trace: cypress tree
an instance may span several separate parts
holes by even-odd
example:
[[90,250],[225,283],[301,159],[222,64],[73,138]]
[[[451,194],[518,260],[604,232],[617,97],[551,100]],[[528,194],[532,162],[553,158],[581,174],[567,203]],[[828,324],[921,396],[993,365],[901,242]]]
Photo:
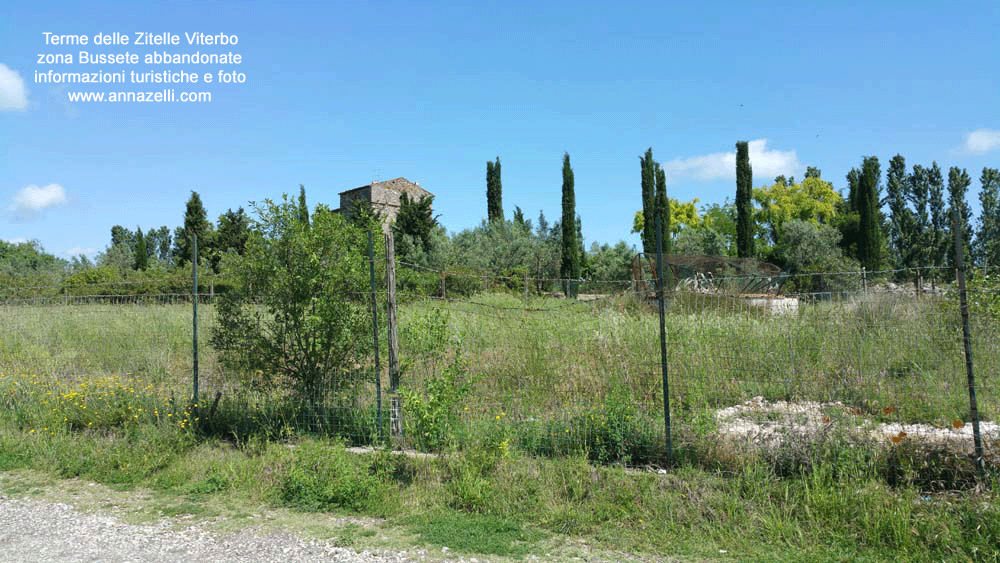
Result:
[[879,204],[880,180],[880,167],[877,157],[864,157],[859,177],[858,194],[859,216],[860,229],[859,252],[861,264],[869,271],[878,271],[882,265],[881,246],[881,232]]
[[500,221],[504,221],[504,214],[502,204],[502,184],[501,165],[499,157],[498,155],[494,165],[494,173],[495,195],[494,201],[495,211],[495,217]]
[[641,178],[641,189],[643,209],[643,221],[642,240],[644,253],[651,254],[655,252],[654,216],[655,198],[655,162],[652,155],[652,149],[648,148],[644,156],[640,156]]
[[[671,241],[670,232],[670,219],[669,202],[667,194],[666,185],[665,172],[659,164],[655,162],[655,194],[654,217],[654,225],[657,217],[659,220],[661,237],[662,239],[662,251],[664,255],[669,254]],[[655,249],[655,230],[653,230],[654,234],[654,251]]]
[[145,271],[148,267],[148,255],[146,239],[140,227],[137,227],[136,237],[137,241],[135,251],[134,269],[136,270]]
[[577,294],[577,280],[580,276],[580,253],[578,243],[576,239],[576,222],[574,184],[574,177],[570,162],[570,157],[567,151],[564,155],[562,173],[563,178],[562,189],[562,246],[560,275],[565,280],[567,297],[575,298]]
[[748,141],[738,141],[736,145],[736,172],[737,186],[735,203],[737,212],[737,252],[739,258],[751,258],[754,253],[754,226],[752,196],[752,169],[749,157]]
[[486,164],[486,188],[487,210],[487,220],[492,223],[495,219],[493,211],[494,207],[493,201],[494,199],[494,165],[493,161],[488,160]]
[[504,221],[504,216],[502,206],[502,195],[501,164],[498,156],[495,162],[487,162],[487,200],[488,222]]
[[304,185],[300,184],[300,192],[298,200],[299,221],[301,222],[306,229],[308,229],[310,225],[309,211],[307,206]]

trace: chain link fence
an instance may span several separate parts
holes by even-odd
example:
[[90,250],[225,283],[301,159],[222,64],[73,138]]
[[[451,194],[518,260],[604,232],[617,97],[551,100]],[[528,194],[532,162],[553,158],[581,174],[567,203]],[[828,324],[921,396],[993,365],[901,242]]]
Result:
[[[364,339],[362,360],[340,370],[316,395],[305,395],[263,373],[237,373],[224,368],[211,344],[218,300],[212,279],[203,279],[198,294],[200,416],[205,429],[238,437],[258,432],[277,438],[307,431],[339,436],[356,445],[387,441],[431,451],[484,440],[498,449],[516,448],[531,455],[558,455],[584,451],[594,462],[662,466],[686,455],[735,460],[756,451],[793,452],[820,444],[870,451],[912,448],[951,460],[973,455],[972,416],[958,294],[951,283],[913,283],[910,272],[808,274],[808,279],[785,279],[787,287],[823,290],[749,295],[718,290],[742,285],[717,279],[710,285],[682,278],[664,298],[667,363],[661,363],[657,305],[630,280],[584,280],[578,300],[561,298],[562,281],[422,269],[401,264],[398,275],[399,398],[402,402],[402,435],[391,430],[385,268],[378,268],[375,287],[349,288],[344,299],[370,315],[373,297],[378,315]],[[153,387],[182,410],[192,395],[192,294],[179,293],[138,294],[105,285],[60,292],[52,288],[13,288],[0,296],[0,375],[39,376],[75,385],[108,374]],[[995,289],[976,284],[969,290],[971,345],[985,465],[995,465],[1000,436],[997,426],[1000,298]],[[668,381],[669,420],[664,414],[664,370]]]

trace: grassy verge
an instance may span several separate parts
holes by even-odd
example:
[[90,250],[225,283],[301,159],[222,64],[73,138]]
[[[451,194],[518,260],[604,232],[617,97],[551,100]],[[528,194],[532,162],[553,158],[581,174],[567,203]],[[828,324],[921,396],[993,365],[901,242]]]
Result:
[[199,438],[192,432],[167,423],[145,422],[127,429],[28,431],[5,419],[0,429],[0,471],[31,469],[58,477],[91,480],[122,490],[152,490],[160,516],[194,515],[204,517],[246,513],[252,505],[291,509],[296,512],[374,518],[378,525],[350,529],[348,525],[321,533],[347,546],[374,547],[386,536],[380,547],[430,549],[517,559],[529,554],[561,556],[584,544],[591,551],[747,561],[991,561],[1000,555],[1000,490],[995,488],[931,494],[911,485],[891,486],[878,470],[881,461],[817,452],[810,470],[779,476],[768,459],[748,459],[724,472],[686,463],[664,474],[591,464],[584,455],[553,458],[530,457],[517,450],[480,444],[429,458],[413,458],[385,451],[361,455],[348,452],[342,443],[302,436],[283,441],[252,441],[239,448],[224,440]]

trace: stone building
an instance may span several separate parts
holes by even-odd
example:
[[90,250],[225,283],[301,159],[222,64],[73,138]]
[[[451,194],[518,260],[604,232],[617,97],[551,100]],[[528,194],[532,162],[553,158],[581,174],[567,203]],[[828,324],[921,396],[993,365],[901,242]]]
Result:
[[357,200],[363,200],[371,203],[372,207],[383,219],[383,228],[387,229],[398,213],[400,206],[400,196],[404,193],[412,200],[419,200],[424,197],[434,195],[421,187],[417,184],[401,177],[391,180],[376,182],[349,190],[340,193],[340,207],[337,211],[345,214],[349,214]]

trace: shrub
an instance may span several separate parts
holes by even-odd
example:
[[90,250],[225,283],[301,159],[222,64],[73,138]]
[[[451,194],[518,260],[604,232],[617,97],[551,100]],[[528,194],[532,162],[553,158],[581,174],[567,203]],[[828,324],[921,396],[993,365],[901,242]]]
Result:
[[354,368],[363,361],[370,335],[370,318],[365,300],[368,292],[367,234],[347,222],[341,215],[319,207],[310,223],[299,220],[299,208],[285,196],[281,204],[267,200],[254,208],[259,217],[247,243],[245,255],[231,266],[235,287],[218,301],[218,323],[211,340],[225,366],[243,373],[257,373],[263,383],[286,383],[300,395],[318,403],[329,394],[345,392],[363,372]]
[[306,442],[298,446],[293,460],[286,469],[281,479],[280,492],[282,501],[297,508],[308,510],[326,510],[334,508],[344,508],[359,511],[375,507],[382,496],[379,479],[353,460],[341,444],[331,447],[315,442]]

